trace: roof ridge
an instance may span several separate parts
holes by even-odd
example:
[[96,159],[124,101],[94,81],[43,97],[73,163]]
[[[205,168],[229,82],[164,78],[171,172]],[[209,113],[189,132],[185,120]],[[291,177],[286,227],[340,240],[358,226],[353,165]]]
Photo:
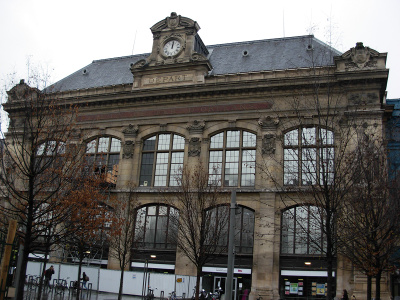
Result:
[[144,53],[140,54],[130,55],[118,57],[107,58],[103,59],[93,60],[92,63],[100,62],[103,61],[118,60],[126,58],[133,58],[142,56],[146,56],[150,54],[151,53]]
[[314,35],[305,35],[301,36],[296,36],[279,38],[265,39],[260,40],[256,40],[237,42],[228,43],[220,44],[208,45],[205,47],[210,47],[210,48],[214,47],[231,46],[245,44],[249,44],[260,43],[268,41],[278,41],[295,39],[304,38],[315,38]]

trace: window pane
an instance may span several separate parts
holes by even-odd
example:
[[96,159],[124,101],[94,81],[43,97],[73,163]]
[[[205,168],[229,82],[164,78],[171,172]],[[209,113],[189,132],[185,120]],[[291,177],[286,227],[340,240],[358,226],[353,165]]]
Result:
[[303,128],[302,133],[302,145],[315,145],[316,143],[316,132],[315,128]]
[[307,254],[308,242],[308,212],[307,207],[297,207],[296,210],[296,223],[295,225],[296,229],[295,234],[296,232],[295,247],[295,254]]
[[140,186],[150,186],[152,182],[153,169],[154,159],[154,153],[143,153],[142,158],[141,168],[140,181]]
[[143,149],[144,151],[151,150],[155,150],[156,136],[154,136],[149,138],[144,141]]
[[226,147],[229,148],[235,148],[239,147],[240,137],[240,131],[227,131],[227,138]]
[[97,151],[98,153],[103,152],[108,152],[109,140],[111,139],[107,137],[101,137],[100,139],[99,137],[98,151]]
[[226,151],[226,157],[225,170],[224,168],[225,174],[224,185],[227,186],[236,186],[238,183],[239,163],[239,151]]
[[291,131],[290,131],[285,134],[284,139],[284,145],[287,146],[294,146],[298,145],[298,130],[296,129]]
[[223,141],[224,133],[219,133],[219,134],[212,136],[211,139],[210,148],[223,148]]
[[97,140],[93,140],[88,143],[87,144],[86,153],[94,153],[96,152],[96,148]]
[[289,209],[283,213],[282,222],[281,252],[284,253],[289,254],[293,254],[294,244],[294,226],[295,222],[294,209]]
[[316,148],[304,148],[306,149],[302,149],[302,184],[305,185],[311,185],[316,183],[316,176],[317,176],[316,172],[317,168],[316,153]]
[[244,150],[242,154],[242,160],[241,181],[241,185],[244,186],[254,186],[255,184],[255,158],[256,150]]
[[174,135],[173,138],[173,149],[176,150],[180,149],[183,150],[185,145],[185,139],[183,137],[176,135]]
[[256,135],[252,133],[244,131],[243,134],[243,147],[250,147],[255,148],[256,146]]
[[183,167],[183,163],[184,153],[182,152],[175,152],[173,153],[172,154],[170,176],[170,186],[176,186],[179,184],[179,180],[181,177],[181,171]]
[[334,177],[334,149],[333,147],[331,148],[324,148],[320,149],[320,181],[322,185],[325,181],[328,184],[332,184]]
[[170,134],[160,134],[158,138],[158,145],[157,150],[169,150],[170,146],[170,142],[171,136]]
[[121,141],[117,139],[113,138],[112,139],[111,145],[110,152],[120,152],[121,146]]
[[296,149],[284,149],[284,184],[287,185],[298,185],[298,150]]
[[329,130],[325,129],[320,129],[320,134],[321,140],[323,145],[329,145],[333,144],[334,136],[333,137],[333,132]]

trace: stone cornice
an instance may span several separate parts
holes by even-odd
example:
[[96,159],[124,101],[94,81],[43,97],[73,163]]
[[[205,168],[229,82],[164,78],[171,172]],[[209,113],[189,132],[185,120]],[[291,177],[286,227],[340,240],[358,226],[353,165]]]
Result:
[[[212,95],[227,95],[231,96],[241,93],[257,93],[283,91],[301,87],[308,88],[318,79],[318,84],[335,84],[340,82],[369,80],[373,81],[379,79],[379,81],[388,77],[388,70],[371,70],[355,71],[338,74],[334,72],[334,67],[326,68],[308,69],[292,69],[277,71],[250,72],[246,73],[207,76],[205,83],[196,85],[177,86],[154,88],[139,89],[132,91],[132,84],[125,84],[108,86],[54,93],[47,94],[49,98],[57,99],[65,103],[83,103],[87,106],[96,105],[112,105],[122,101],[124,103],[130,102],[145,101],[161,99],[165,101],[183,97],[188,100],[192,98],[204,97],[208,97]],[[19,108],[8,105],[7,109],[13,110]],[[310,71],[316,72],[312,77]],[[386,86],[380,88],[385,90]]]

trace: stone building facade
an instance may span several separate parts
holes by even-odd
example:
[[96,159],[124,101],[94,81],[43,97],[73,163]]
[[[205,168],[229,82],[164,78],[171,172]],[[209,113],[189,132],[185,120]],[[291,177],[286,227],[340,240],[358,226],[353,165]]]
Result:
[[[357,111],[357,115],[351,114],[358,122],[381,129],[384,121],[387,76],[386,53],[380,53],[359,43],[343,54],[312,36],[304,36],[206,46],[200,37],[198,23],[188,18],[173,13],[150,28],[154,44],[147,54],[97,60],[45,89],[47,96],[82,105],[76,122],[87,138],[84,142],[92,146],[89,151],[94,158],[101,153],[106,159],[102,166],[116,178],[114,193],[126,191],[130,182],[137,184],[145,215],[154,222],[160,222],[160,190],[173,186],[174,170],[202,163],[210,168],[217,165],[221,184],[227,192],[236,189],[238,205],[242,211],[241,224],[237,226],[240,237],[235,263],[235,290],[250,290],[250,298],[277,299],[281,298],[324,297],[327,272],[321,253],[300,240],[300,232],[289,232],[287,223],[297,217],[307,221],[313,209],[310,205],[303,209],[282,201],[284,186],[300,188],[312,182],[312,176],[321,176],[317,169],[304,170],[306,159],[304,154],[302,160],[298,154],[306,148],[304,139],[308,140],[307,147],[313,151],[330,151],[340,137],[338,128],[351,111]],[[156,271],[194,276],[195,268],[158,236],[156,228],[147,249],[138,251],[132,258],[131,269],[140,269],[143,258],[156,252],[157,256],[150,266]],[[351,294],[362,295],[363,290],[349,263],[337,256],[334,267],[337,296],[345,287]],[[216,281],[226,277],[225,260],[218,260],[203,267],[209,290],[215,288]],[[324,126],[321,122],[321,115],[333,117]],[[117,268],[110,258],[106,263],[108,268]],[[333,98],[335,102],[333,111],[327,110]]]

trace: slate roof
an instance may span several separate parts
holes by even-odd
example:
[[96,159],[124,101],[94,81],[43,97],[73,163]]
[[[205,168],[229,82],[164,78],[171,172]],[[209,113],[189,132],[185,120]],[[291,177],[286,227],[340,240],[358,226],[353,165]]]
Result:
[[[213,68],[210,72],[208,76],[263,71],[282,70],[315,66],[333,65],[333,56],[341,55],[341,53],[315,38],[313,35],[303,36],[223,44],[207,46],[209,53],[208,58]],[[48,92],[56,92],[90,88],[123,84],[131,84],[133,81],[133,76],[130,71],[130,65],[149,56],[149,53],[144,54],[99,60],[95,60],[90,64],[45,89]]]

